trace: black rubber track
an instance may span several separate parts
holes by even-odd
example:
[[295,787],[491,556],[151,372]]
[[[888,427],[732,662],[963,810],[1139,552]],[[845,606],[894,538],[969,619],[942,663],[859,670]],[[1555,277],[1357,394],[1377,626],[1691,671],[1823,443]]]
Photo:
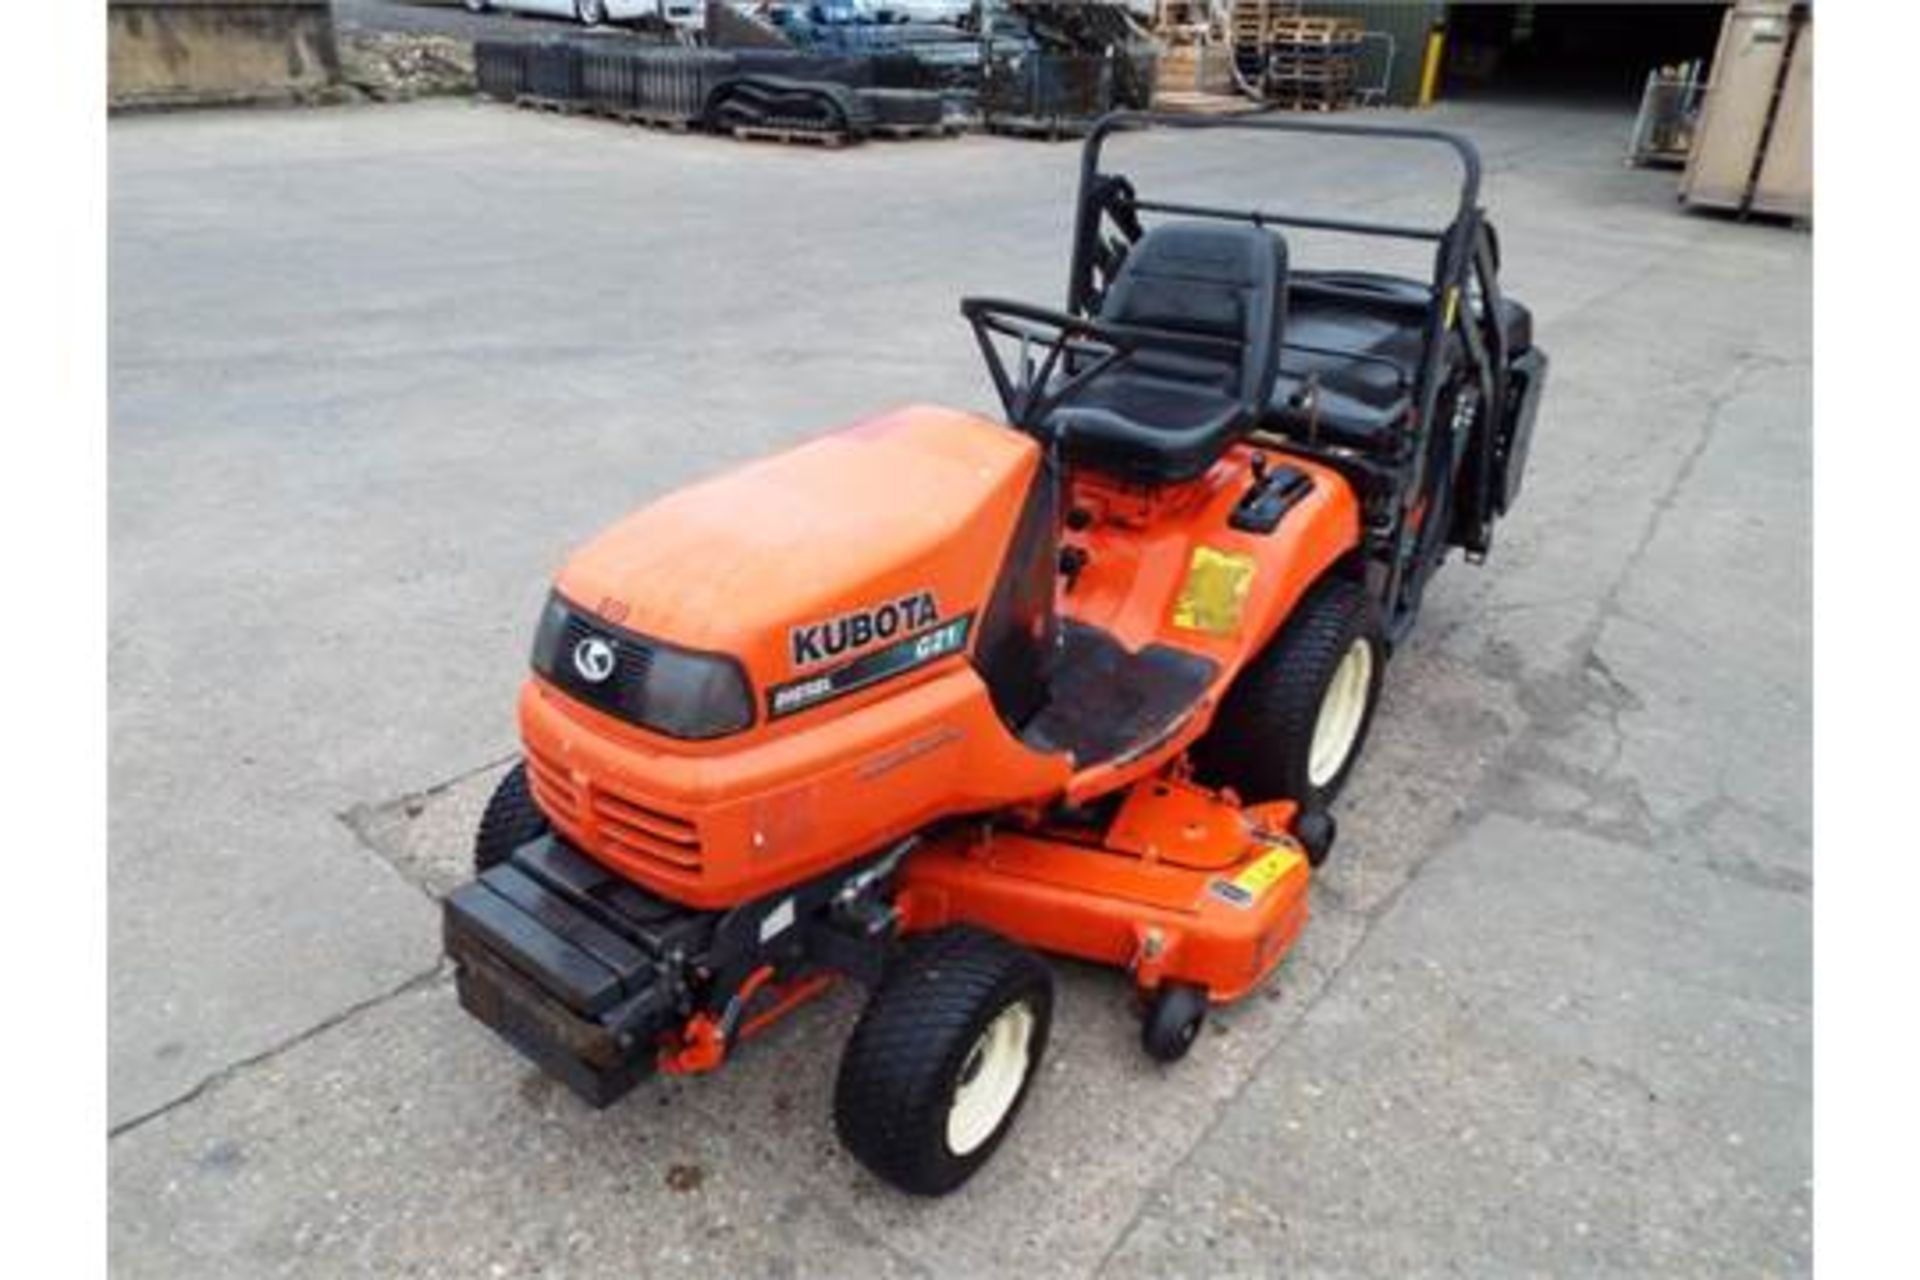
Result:
[[499,782],[484,811],[475,837],[474,864],[476,873],[483,872],[503,862],[518,846],[549,832],[550,824],[533,799],[527,782],[526,765],[523,761],[514,765]]
[[[1306,810],[1325,808],[1339,794],[1362,751],[1377,701],[1386,655],[1375,605],[1359,582],[1332,577],[1312,586],[1274,640],[1239,674],[1206,736],[1195,747],[1196,775],[1211,785],[1232,787],[1245,802],[1295,799]],[[1339,662],[1356,639],[1364,635],[1374,647],[1374,662],[1367,706],[1349,756],[1340,771],[1323,787],[1310,784],[1308,766],[1313,732],[1325,690]]]
[[857,97],[872,110],[877,123],[884,125],[926,127],[940,125],[944,118],[945,105],[943,96],[937,92],[906,89],[880,88],[863,88],[856,90]]
[[[908,1193],[931,1196],[953,1191],[987,1160],[1011,1128],[1042,1063],[1051,1021],[1053,988],[1050,970],[1037,955],[993,933],[960,925],[910,939],[869,1002],[843,1052],[834,1101],[835,1124],[843,1145],[875,1174]],[[999,1129],[973,1152],[957,1157],[946,1144],[946,1126],[952,1098],[968,1054],[990,1020],[1019,998],[1027,1000],[1034,1012],[1028,1074]]]
[[773,76],[741,76],[720,81],[710,92],[705,113],[707,127],[723,132],[745,127],[842,136],[853,141],[868,136],[875,122],[874,109],[844,85],[823,81],[803,81]]

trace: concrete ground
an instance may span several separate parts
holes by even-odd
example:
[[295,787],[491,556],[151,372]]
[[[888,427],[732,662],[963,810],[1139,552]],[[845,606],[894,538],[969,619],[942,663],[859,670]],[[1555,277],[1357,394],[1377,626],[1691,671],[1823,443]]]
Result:
[[[1486,567],[1450,566],[1396,663],[1303,944],[1268,989],[1218,1017],[1205,1043],[1173,1070],[1146,1061],[1119,977],[1065,965],[1056,1049],[1014,1136],[980,1178],[944,1202],[911,1202],[875,1183],[835,1148],[827,1111],[836,1053],[857,1006],[846,991],[759,1041],[718,1077],[646,1086],[610,1113],[590,1113],[459,1012],[438,957],[435,898],[457,875],[479,804],[515,748],[510,706],[546,578],[569,547],[625,510],[686,480],[878,407],[918,398],[984,405],[990,396],[953,304],[962,291],[1056,299],[1064,279],[1073,150],[977,137],[824,153],[665,135],[460,101],[399,107],[122,119],[111,124],[111,1258],[121,1276],[637,1274],[695,1262],[714,1274],[1084,1273],[1804,1273],[1810,1262],[1810,239],[1801,232],[1683,215],[1669,174],[1622,169],[1626,114],[1511,104],[1432,112],[1480,141],[1512,290],[1531,304],[1555,364],[1523,501]],[[1142,184],[1223,198],[1252,184],[1396,214],[1415,171],[1344,148],[1315,158],[1157,138],[1133,145]]]

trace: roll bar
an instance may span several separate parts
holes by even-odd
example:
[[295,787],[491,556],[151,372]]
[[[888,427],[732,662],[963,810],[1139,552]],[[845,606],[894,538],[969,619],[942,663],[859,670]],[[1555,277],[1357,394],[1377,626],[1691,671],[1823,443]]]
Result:
[[[1398,634],[1411,619],[1413,606],[1406,577],[1418,531],[1410,514],[1425,486],[1424,475],[1439,397],[1444,347],[1472,278],[1477,278],[1486,312],[1496,314],[1499,303],[1496,252],[1479,203],[1482,168],[1478,150],[1468,138],[1444,130],[1400,125],[1370,125],[1271,117],[1196,117],[1125,111],[1106,114],[1094,124],[1083,146],[1067,304],[1069,314],[1090,317],[1097,314],[1101,294],[1095,271],[1113,273],[1116,258],[1104,235],[1103,219],[1112,218],[1126,240],[1136,240],[1141,232],[1136,214],[1143,212],[1430,242],[1435,245],[1423,346],[1414,385],[1417,407],[1393,509],[1382,599],[1389,614],[1389,634]],[[1233,129],[1267,131],[1355,142],[1394,140],[1429,144],[1449,150],[1461,166],[1461,179],[1453,215],[1445,226],[1429,227],[1260,208],[1240,209],[1141,198],[1124,174],[1104,173],[1099,166],[1104,144],[1111,135],[1150,127],[1185,130]],[[1505,350],[1488,351],[1470,324],[1460,324],[1473,368],[1489,404],[1503,403]],[[1367,352],[1336,353],[1355,359],[1368,359]]]
[[1251,130],[1367,141],[1398,140],[1432,144],[1452,151],[1462,170],[1455,215],[1446,226],[1428,227],[1259,208],[1243,209],[1138,198],[1129,201],[1134,211],[1223,220],[1433,242],[1448,247],[1441,260],[1464,264],[1477,217],[1482,165],[1478,151],[1469,139],[1448,131],[1423,127],[1283,119],[1269,116],[1213,117],[1177,116],[1123,110],[1100,117],[1083,144],[1068,308],[1080,312],[1092,298],[1095,236],[1102,207],[1098,196],[1110,175],[1099,169],[1103,147],[1110,135],[1149,128]]

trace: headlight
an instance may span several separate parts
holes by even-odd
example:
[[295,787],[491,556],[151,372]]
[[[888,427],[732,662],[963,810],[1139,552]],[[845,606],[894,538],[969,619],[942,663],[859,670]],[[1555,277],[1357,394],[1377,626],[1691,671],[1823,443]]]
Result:
[[679,739],[709,739],[749,728],[754,719],[751,689],[741,665],[729,657],[686,650],[610,626],[553,595],[543,609],[534,640],[532,666],[536,672],[577,699],[630,722]]
[[753,723],[754,715],[747,680],[735,661],[722,657],[657,646],[645,681],[639,723],[674,737],[698,739],[715,737],[745,729]]

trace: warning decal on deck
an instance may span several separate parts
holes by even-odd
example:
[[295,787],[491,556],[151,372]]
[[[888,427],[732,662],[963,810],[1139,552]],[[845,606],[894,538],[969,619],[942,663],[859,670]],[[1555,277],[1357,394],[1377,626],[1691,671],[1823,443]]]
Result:
[[1288,847],[1275,847],[1244,867],[1231,879],[1216,879],[1208,886],[1214,895],[1234,906],[1243,909],[1252,907],[1280,880],[1292,869],[1293,864],[1301,860],[1299,853]]

